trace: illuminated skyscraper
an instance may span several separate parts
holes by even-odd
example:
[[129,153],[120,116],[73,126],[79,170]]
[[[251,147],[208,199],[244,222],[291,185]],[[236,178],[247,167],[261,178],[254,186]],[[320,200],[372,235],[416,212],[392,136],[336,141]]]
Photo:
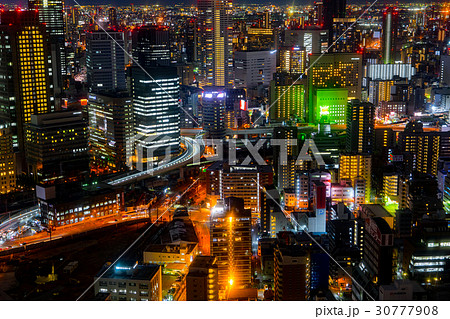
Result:
[[374,124],[375,108],[372,103],[365,102],[361,102],[358,100],[353,100],[348,104],[347,111],[347,144],[346,146],[347,152],[354,154],[372,154],[374,147]]
[[206,175],[206,183],[207,187],[206,192],[214,198],[222,200],[229,197],[236,197],[244,199],[244,209],[251,209],[252,217],[255,222],[260,217],[261,203],[260,199],[262,191],[260,185],[269,185],[273,184],[273,170],[271,166],[267,165],[257,165],[253,164],[247,165],[232,165],[227,162],[216,161],[207,168]]
[[23,170],[24,148],[24,125],[30,122],[31,114],[39,114],[54,111],[55,107],[53,93],[51,56],[48,44],[48,36],[44,25],[40,23],[37,11],[23,11],[18,9],[14,11],[1,12],[0,39],[0,116],[9,118],[13,132],[13,145],[16,151],[20,152],[20,160],[18,160],[18,170]]
[[170,67],[170,56],[169,33],[168,28],[160,26],[143,26],[133,31],[133,59],[139,63],[133,66],[131,72],[131,83],[133,99],[134,129],[136,136],[136,146],[137,163],[143,163],[142,169],[148,169],[147,162],[157,161],[167,155],[179,153],[180,147],[180,91],[179,78],[176,67]]
[[283,73],[276,73],[271,83],[270,88],[269,97],[271,106],[269,115],[271,120],[282,121],[289,120],[293,118],[304,119],[305,117],[305,97],[306,93],[304,80],[297,80],[297,76]]
[[323,0],[323,28],[329,31],[329,44],[333,43],[332,42],[333,36],[333,20],[336,18],[345,18],[346,12],[346,0]]
[[450,55],[445,55],[447,56],[441,56],[441,61],[440,76],[440,80],[441,84],[450,84]]
[[82,111],[62,111],[44,114],[32,115],[30,122],[26,126],[25,130],[26,136],[25,144],[26,148],[26,160],[28,167],[28,172],[33,174],[34,179],[38,182],[50,183],[59,180],[80,180],[84,173],[89,173],[88,136],[87,122],[83,119]]
[[117,12],[116,8],[112,7],[108,9],[108,13],[109,23],[110,26],[117,26]]
[[133,111],[134,117],[134,128],[136,135],[136,150],[139,162],[144,164],[143,169],[148,169],[145,162],[150,162],[157,161],[161,157],[172,154],[178,154],[180,147],[180,116],[179,99],[180,91],[179,78],[175,68],[171,67],[164,67],[146,68],[145,71],[137,67],[133,67],[132,74]]
[[352,182],[353,188],[361,179],[365,181],[365,191],[366,203],[370,203],[371,181],[372,177],[371,176],[372,159],[370,155],[348,154],[341,154],[339,160],[339,178],[341,181],[346,180]]
[[204,87],[204,91],[202,95],[203,127],[209,138],[222,140],[225,136],[226,131],[225,128],[225,111],[226,93],[223,87],[211,87],[207,86],[209,87]]
[[46,25],[47,30],[51,36],[56,36],[64,38],[64,21],[63,17],[64,9],[64,0],[28,0],[28,6],[30,10],[39,10],[39,20]]
[[90,145],[91,165],[96,168],[112,172],[125,170],[131,163],[129,162],[133,152],[132,138],[133,134],[133,123],[132,100],[128,93],[100,94],[90,93],[88,102],[89,122],[89,139]]
[[392,86],[393,88],[395,82],[392,80],[371,80],[369,84],[369,102],[373,104],[378,107],[380,107],[383,101],[384,102],[391,101],[391,94]]
[[308,72],[309,92],[308,114],[309,122],[316,123],[321,119],[317,98],[318,96],[317,89],[332,89],[343,88],[348,90],[348,100],[357,99],[361,99],[362,64],[362,56],[357,54],[347,53],[334,53],[332,54],[326,54],[322,56],[314,54],[310,56],[310,65],[313,65]]
[[324,22],[323,9],[323,1],[315,1],[314,4],[314,21],[315,25],[322,26]]
[[198,0],[198,46],[200,69],[200,83],[204,86],[232,86],[234,78],[233,73],[232,38],[232,24],[231,20],[232,4],[232,0]]
[[282,72],[298,74],[302,74],[305,72],[306,64],[306,49],[298,46],[292,47],[284,47],[280,48],[280,66]]
[[377,299],[378,295],[378,286],[384,284],[388,284],[392,282],[393,270],[393,248],[394,236],[391,227],[382,217],[366,218],[365,225],[363,255],[363,259],[358,267],[356,267],[353,275],[354,279],[358,284],[353,283],[352,288],[352,300],[369,300],[370,297]]
[[198,256],[197,255],[189,268],[189,272],[186,277],[186,301],[218,301],[218,267],[216,258],[212,256],[202,256]]
[[50,41],[52,58],[52,63],[54,67],[54,80],[55,94],[58,95],[64,86],[65,77],[67,73],[66,66],[65,37],[64,8],[64,0],[28,0],[28,6],[30,10],[38,10],[39,14],[39,21],[45,24],[47,32],[48,32]]
[[243,288],[251,283],[251,264],[252,250],[251,227],[251,217],[250,210],[244,209],[244,199],[233,197],[225,198],[225,208],[221,211],[216,211],[211,214],[210,236],[211,240],[210,246],[211,254],[217,258],[219,290],[225,291],[234,288]]
[[395,63],[396,59],[399,21],[398,10],[392,7],[388,7],[383,13],[383,17],[382,50],[382,61],[386,64],[391,63]]
[[304,29],[291,29],[285,30],[284,34],[285,38],[284,41],[284,45],[290,47],[301,47],[305,49],[307,55],[314,54],[320,54],[325,52],[328,47],[329,43],[328,35],[330,31],[315,27]]
[[276,70],[276,51],[267,51],[236,51],[235,54],[234,64],[235,68],[235,83],[236,87],[243,88],[253,89],[262,84],[264,87],[268,87]]
[[324,123],[337,124],[342,125],[346,123],[347,117],[346,111],[347,107],[348,99],[348,89],[344,88],[323,88],[314,90],[313,95],[313,101],[314,103],[312,109],[316,111],[312,114],[316,117],[312,119],[312,123]]
[[0,194],[4,194],[14,190],[16,185],[16,181],[15,162],[12,141],[12,134],[11,125],[8,121],[0,119]]
[[124,32],[108,31],[108,35],[105,31],[92,31],[86,33],[86,55],[87,77],[90,92],[105,92],[126,90],[125,65],[125,53],[122,48],[124,48]]
[[332,26],[332,39],[330,44],[336,42],[332,49],[333,52],[344,53],[355,53],[358,49],[358,42],[356,38],[356,18],[334,18]]
[[133,31],[133,59],[138,62],[141,67],[145,68],[159,66],[170,66],[170,53],[169,30],[167,27],[159,26],[141,26]]
[[407,172],[410,173],[415,171],[436,176],[438,171],[438,162],[439,158],[450,157],[450,132],[424,132],[422,123],[417,121],[412,121],[407,124],[404,131],[399,133],[398,140],[399,147],[403,153]]

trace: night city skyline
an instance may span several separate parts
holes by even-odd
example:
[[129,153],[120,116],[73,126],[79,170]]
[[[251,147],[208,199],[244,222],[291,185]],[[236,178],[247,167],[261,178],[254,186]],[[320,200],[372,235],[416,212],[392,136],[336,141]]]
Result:
[[[450,297],[450,1],[353,1],[349,0],[273,1],[194,0],[185,2],[109,1],[20,0],[0,5],[0,300],[9,301],[112,301],[256,301],[303,301],[304,317],[447,317]],[[172,311],[187,311],[189,304],[176,303]],[[285,303],[273,303],[271,308],[290,307]],[[229,316],[241,310],[234,302]],[[218,308],[199,311],[214,314]],[[239,315],[252,316],[252,309]]]

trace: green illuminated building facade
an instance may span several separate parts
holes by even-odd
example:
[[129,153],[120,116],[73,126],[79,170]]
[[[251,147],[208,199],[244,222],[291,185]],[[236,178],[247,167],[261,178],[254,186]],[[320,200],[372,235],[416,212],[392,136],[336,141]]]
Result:
[[336,89],[320,89],[314,90],[313,103],[313,117],[312,121],[315,123],[324,123],[337,124],[342,125],[346,123],[346,112],[348,96],[348,90],[345,88],[338,88]]
[[[309,57],[310,68],[308,71],[308,111],[307,117],[309,122],[317,124],[324,114],[320,115],[320,109],[316,106],[321,103],[333,103],[339,105],[347,105],[347,102],[354,99],[361,99],[362,69],[362,57],[360,54],[348,53],[332,53],[324,55],[314,54]],[[343,96],[344,92],[338,89],[345,89],[347,93],[347,101],[344,103],[340,103],[341,101],[333,99],[339,99]],[[345,124],[345,115],[335,123],[338,124]],[[337,118],[340,113],[330,114],[331,108],[328,112],[328,116]],[[327,105],[323,105],[322,110],[326,116],[327,111],[323,108]],[[320,92],[319,91],[324,89],[328,89],[331,91]],[[316,100],[322,95],[322,102]],[[339,96],[333,96],[336,92]]]

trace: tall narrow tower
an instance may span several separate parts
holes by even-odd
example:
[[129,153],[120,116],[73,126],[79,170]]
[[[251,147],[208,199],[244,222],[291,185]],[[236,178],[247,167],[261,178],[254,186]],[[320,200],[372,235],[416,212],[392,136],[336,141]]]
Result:
[[225,199],[225,210],[214,212],[211,216],[210,234],[211,254],[217,258],[219,290],[224,291],[234,288],[242,288],[251,284],[251,215],[250,210],[244,209],[244,199],[235,197],[230,197]]
[[396,8],[390,7],[384,11],[383,16],[383,22],[382,45],[382,61],[386,64],[395,63],[396,48],[397,44],[398,30],[398,25],[399,21],[398,12]]
[[198,47],[200,67],[200,81],[203,86],[232,86],[233,82],[232,40],[232,23],[231,19],[232,9],[232,0],[198,0]]
[[375,108],[373,104],[368,102],[361,102],[358,100],[353,100],[348,104],[347,111],[347,135],[346,148],[347,152],[354,154],[372,154],[374,146],[374,126]]
[[170,51],[169,32],[168,28],[161,26],[142,26],[133,31],[133,58],[140,65],[133,65],[131,72],[131,83],[133,99],[134,125],[136,137],[137,169],[147,169],[161,159],[172,154],[177,154],[180,150],[180,112],[179,103],[180,91],[179,78],[176,68],[170,66]]

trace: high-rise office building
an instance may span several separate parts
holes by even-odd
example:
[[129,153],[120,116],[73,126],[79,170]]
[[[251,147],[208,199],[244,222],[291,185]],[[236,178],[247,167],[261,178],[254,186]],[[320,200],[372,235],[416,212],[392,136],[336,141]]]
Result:
[[273,75],[276,71],[276,51],[271,51],[267,50],[265,51],[238,51],[234,53],[235,81],[235,86],[239,88],[246,88],[253,89],[260,85],[268,87],[273,77]]
[[314,24],[318,26],[322,26],[324,24],[323,7],[323,1],[314,1]]
[[54,90],[56,95],[60,94],[62,89],[68,84],[63,82],[65,82],[67,73],[66,67],[67,67],[65,44],[65,34],[64,11],[64,0],[28,0],[28,6],[30,10],[37,10],[39,13],[39,18],[40,22],[46,25],[46,29],[49,35],[49,36],[54,74],[53,78]]
[[0,119],[0,194],[4,194],[14,190],[16,185],[15,161],[13,148],[12,133],[11,125],[8,121]]
[[252,255],[251,218],[250,210],[244,209],[244,201],[242,198],[230,197],[225,199],[225,208],[221,211],[216,211],[211,214],[211,222],[210,231],[211,245],[210,243],[211,254],[217,258],[219,290],[225,290],[233,288],[242,288],[251,283],[251,259]]
[[122,261],[121,266],[109,267],[107,263],[96,276],[94,289],[95,294],[102,293],[107,293],[111,295],[111,301],[162,301],[162,266],[151,264],[140,265],[132,260]]
[[396,63],[397,58],[397,46],[398,38],[399,18],[397,9],[393,7],[389,7],[383,12],[382,45],[382,59],[383,63],[388,64]]
[[370,155],[352,154],[341,154],[339,160],[339,177],[340,181],[346,180],[351,182],[354,187],[357,181],[363,179],[365,182],[365,202],[368,203],[370,202],[371,185],[371,173],[372,161]]
[[233,73],[232,38],[232,24],[231,20],[232,4],[232,0],[198,0],[198,54],[200,66],[200,83],[204,86],[232,86],[234,78]]
[[126,83],[125,70],[124,34],[123,32],[113,31],[90,31],[86,33],[86,56],[87,78],[90,92],[103,92],[122,91],[127,89]]
[[100,94],[90,93],[88,101],[89,125],[89,138],[91,161],[91,167],[100,171],[113,172],[122,171],[131,165],[131,158],[133,154],[133,147],[132,143],[133,131],[133,123],[132,100],[128,93]]
[[273,185],[273,169],[268,165],[229,165],[229,163],[217,161],[207,168],[206,175],[207,194],[214,196],[219,199],[224,199],[228,197],[236,197],[244,199],[244,209],[251,209],[253,219],[255,220],[260,217],[261,191],[261,185]]
[[306,69],[306,49],[302,47],[294,46],[290,46],[288,47],[284,47],[280,48],[280,67],[282,72],[289,73],[297,74],[299,75],[304,73]]
[[226,129],[225,131],[225,109],[226,93],[224,87],[204,87],[204,91],[202,94],[202,103],[203,123],[203,127],[209,138],[221,140],[221,139],[225,138]]
[[441,60],[440,75],[440,80],[441,84],[445,84],[450,85],[450,55],[445,55],[447,56],[441,56]]
[[369,102],[373,104],[377,107],[380,107],[382,102],[391,101],[391,91],[394,86],[395,81],[391,80],[370,80],[369,85]]
[[88,135],[87,124],[80,111],[61,111],[35,115],[31,115],[31,119],[25,129],[26,138],[25,142],[26,146],[26,161],[28,166],[28,170],[38,182],[50,183],[59,180],[80,180],[83,174],[89,172]]
[[317,107],[317,89],[335,89],[340,88],[348,90],[348,100],[357,99],[361,99],[362,67],[362,56],[358,54],[346,53],[333,53],[331,54],[326,54],[322,56],[314,54],[310,56],[310,64],[315,63],[308,72],[309,104],[309,115],[308,113],[309,122],[317,123],[321,116],[316,113],[320,112]]
[[404,78],[411,81],[412,76],[414,76],[416,72],[415,68],[410,64],[399,63],[391,64],[380,64],[370,63],[367,67],[367,77],[373,80],[382,80],[384,81],[389,80],[393,80],[395,77]]
[[312,112],[315,117],[313,120],[314,123],[322,123],[337,124],[342,125],[346,123],[347,119],[348,90],[347,88],[322,88],[314,90],[313,94],[313,98],[315,111]]
[[162,157],[172,154],[178,154],[180,146],[180,122],[179,93],[180,89],[178,76],[175,68],[171,67],[162,67],[146,68],[145,71],[138,67],[133,67],[132,74],[132,86],[135,138],[138,169],[148,169],[150,164]]
[[142,67],[144,68],[160,66],[170,66],[170,50],[169,31],[168,27],[160,26],[151,26],[141,26],[135,29],[132,35],[133,39],[132,44],[133,59]]
[[26,167],[24,161],[25,146],[24,139],[24,126],[31,121],[31,114],[41,114],[55,110],[53,93],[51,55],[45,25],[39,22],[39,14],[36,10],[26,11],[18,9],[13,11],[5,11],[1,13],[0,34],[0,69],[2,73],[0,79],[0,110],[1,116],[8,119],[11,123],[13,138],[13,144],[15,151],[19,151],[19,156],[16,170],[21,171]]
[[416,171],[436,176],[438,171],[438,158],[450,156],[450,132],[424,132],[422,123],[414,121],[407,124],[404,131],[399,133],[398,142],[400,148],[404,155],[405,164],[407,172],[409,173]]
[[280,194],[278,190],[276,189],[274,185],[267,185],[261,193],[261,218],[260,216],[261,231],[267,234],[270,234],[271,228],[271,213],[277,212],[281,211],[281,205]]
[[358,43],[356,36],[356,18],[334,18],[332,25],[332,39],[330,44],[335,43],[332,49],[333,52],[344,53],[356,53],[359,48]]
[[334,19],[339,18],[345,18],[346,14],[346,0],[323,0],[323,29],[329,30],[329,43],[332,44],[333,34],[333,23]]
[[150,167],[150,163],[171,154],[178,154],[180,149],[180,107],[179,103],[180,93],[179,77],[176,68],[170,66],[170,51],[169,32],[167,27],[159,26],[143,26],[133,31],[133,58],[139,64],[132,67],[131,74],[131,83],[133,99],[134,125],[138,169],[146,169]]
[[374,149],[374,126],[375,108],[372,103],[365,102],[361,102],[358,100],[353,100],[348,104],[347,113],[347,142],[346,148],[347,152],[355,154],[372,154]]
[[64,0],[28,0],[28,6],[30,10],[39,10],[39,18],[40,22],[46,24],[47,30],[51,36],[58,36],[64,38],[64,17],[63,19],[64,11]]
[[108,13],[109,25],[113,27],[116,26],[117,26],[117,12],[116,8],[112,7],[111,6],[108,10]]
[[271,107],[269,111],[271,120],[280,121],[289,120],[293,118],[301,119],[305,119],[305,101],[306,95],[305,82],[301,80],[297,81],[297,76],[284,73],[276,73],[271,83],[269,95],[270,103]]
[[284,45],[288,47],[301,47],[305,49],[307,55],[314,54],[320,54],[325,52],[328,47],[329,43],[329,35],[328,30],[324,30],[320,28],[314,27],[315,28],[297,29],[291,29],[285,30],[284,35],[285,36]]
[[[299,151],[299,146],[297,145],[298,133],[297,127],[293,126],[275,127],[272,135],[274,140],[283,141],[288,141],[284,146],[277,145],[273,145],[273,164],[277,177],[277,185],[278,189],[293,189],[295,186],[295,174],[296,170],[304,168],[303,161],[297,162]],[[289,142],[296,143],[290,146]],[[287,158],[282,158],[287,155]]]
[[[352,288],[353,300],[369,300],[370,297],[377,299],[378,295],[378,286],[391,283],[393,275],[393,248],[394,236],[391,227],[382,217],[366,218],[364,237],[363,259],[359,266],[355,268],[354,280],[358,281],[358,284],[353,283]],[[366,296],[368,292],[371,296]],[[365,288],[363,291],[361,286]]]
[[219,297],[218,284],[218,269],[216,256],[201,256],[197,256],[189,267],[189,271],[186,277],[186,301],[217,301]]

